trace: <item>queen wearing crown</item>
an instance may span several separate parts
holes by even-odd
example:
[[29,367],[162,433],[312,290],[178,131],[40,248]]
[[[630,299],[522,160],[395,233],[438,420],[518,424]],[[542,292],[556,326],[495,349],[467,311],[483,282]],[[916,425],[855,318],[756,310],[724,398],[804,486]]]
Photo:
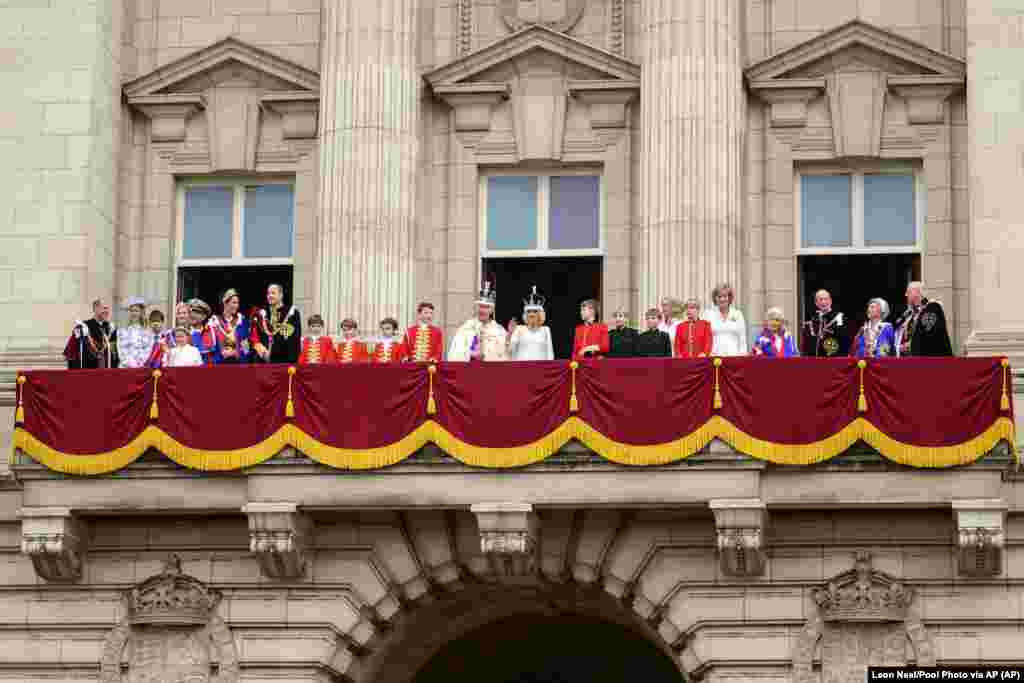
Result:
[[476,301],[477,315],[463,324],[454,335],[446,358],[450,361],[507,361],[507,335],[505,329],[494,321],[495,293],[490,282],[485,282]]
[[542,315],[544,311],[545,298],[537,294],[537,288],[533,285],[531,293],[524,301],[524,315],[525,325],[519,325],[514,318],[509,322],[509,349],[510,359],[518,361],[545,360],[554,360],[553,345],[550,330],[547,326],[542,325]]

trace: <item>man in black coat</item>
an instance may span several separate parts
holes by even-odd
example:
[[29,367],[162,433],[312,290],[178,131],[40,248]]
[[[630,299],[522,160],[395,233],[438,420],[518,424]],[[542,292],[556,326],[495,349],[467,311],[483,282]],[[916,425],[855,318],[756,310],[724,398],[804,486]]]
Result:
[[822,289],[815,293],[815,303],[816,309],[811,318],[803,323],[801,346],[800,350],[803,356],[820,357],[843,357],[847,355],[849,350],[849,341],[843,313],[833,310],[833,304],[831,294],[826,290]]
[[646,313],[645,320],[647,329],[638,336],[636,343],[636,357],[672,357],[672,342],[668,334],[658,329],[659,317],[659,310],[651,308]]
[[64,351],[69,369],[86,369],[111,368],[119,366],[116,345],[116,328],[110,320],[111,310],[109,305],[101,299],[97,299],[92,303],[93,317],[85,321],[76,321]]
[[895,325],[899,352],[900,356],[940,357],[953,355],[944,310],[940,302],[927,299],[923,294],[923,283],[915,281],[909,284],[906,291],[908,308]]
[[256,310],[251,322],[251,345],[255,352],[256,362],[271,363],[286,363],[293,364],[298,361],[301,346],[302,334],[301,317],[297,307],[284,308],[284,288],[278,284],[270,284],[267,290],[267,305]]

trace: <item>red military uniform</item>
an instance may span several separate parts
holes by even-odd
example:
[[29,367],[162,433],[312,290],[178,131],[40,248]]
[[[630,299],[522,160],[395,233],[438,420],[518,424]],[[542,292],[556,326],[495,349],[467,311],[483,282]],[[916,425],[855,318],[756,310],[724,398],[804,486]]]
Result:
[[[609,352],[609,335],[607,325],[600,323],[584,324],[576,326],[572,356],[575,359],[601,357]],[[582,349],[591,345],[597,345],[599,348],[599,353],[588,356],[582,356]]]
[[336,362],[333,342],[329,336],[321,336],[319,337],[303,337],[299,360],[299,364],[332,364]]
[[706,357],[711,354],[713,338],[710,322],[703,320],[690,321],[686,319],[677,325],[674,343],[674,358],[695,358]]
[[410,327],[406,331],[403,343],[408,355],[406,360],[417,362],[441,362],[443,355],[443,347],[442,332],[438,327],[421,323]]
[[353,338],[348,340],[344,339],[338,343],[335,349],[335,356],[336,362],[341,364],[366,362],[369,360],[367,350],[365,345],[362,341]]
[[406,348],[401,341],[393,340],[390,344],[386,344],[380,341],[376,343],[371,359],[372,363],[397,363],[406,360],[407,354]]

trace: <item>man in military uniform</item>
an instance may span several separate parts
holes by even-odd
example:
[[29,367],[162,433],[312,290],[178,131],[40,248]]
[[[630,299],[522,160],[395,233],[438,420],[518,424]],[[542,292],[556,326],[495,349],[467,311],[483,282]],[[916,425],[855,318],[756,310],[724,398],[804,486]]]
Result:
[[301,317],[295,306],[286,309],[283,304],[284,290],[280,284],[271,284],[267,290],[267,305],[258,309],[253,317],[250,336],[251,346],[257,355],[257,362],[272,363],[297,363],[299,356],[302,338]]
[[814,357],[836,357],[848,355],[849,340],[845,324],[843,313],[833,310],[831,294],[827,290],[821,289],[815,295],[815,303],[816,309],[812,317],[803,324],[801,353],[805,356]]
[[116,329],[110,318],[111,308],[101,299],[96,299],[92,305],[94,317],[85,321],[76,321],[63,353],[70,369],[86,369],[111,368],[119,366],[116,343]]
[[906,292],[908,308],[896,324],[896,343],[899,356],[952,356],[953,354],[943,307],[940,302],[927,299],[923,294],[923,284],[916,281],[909,283]]

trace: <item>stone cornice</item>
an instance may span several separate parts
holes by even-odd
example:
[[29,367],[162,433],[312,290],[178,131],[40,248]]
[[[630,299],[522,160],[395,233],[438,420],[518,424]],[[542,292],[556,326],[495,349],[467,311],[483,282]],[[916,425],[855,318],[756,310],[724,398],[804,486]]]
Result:
[[774,55],[747,68],[745,73],[748,81],[756,81],[781,78],[790,73],[854,45],[861,45],[890,57],[915,66],[924,73],[966,77],[966,62],[948,54],[934,50],[920,43],[859,20],[855,20],[828,31],[794,47]]
[[128,104],[141,112],[151,121],[151,137],[154,142],[179,142],[185,139],[188,118],[206,106],[206,99],[201,94],[160,94],[156,95],[128,96]]
[[448,85],[464,81],[482,72],[528,51],[539,48],[561,56],[566,59],[602,72],[612,79],[639,81],[641,72],[640,65],[610,52],[598,48],[540,25],[534,25],[508,36],[471,54],[461,57],[425,74],[424,78],[435,91],[439,85]]
[[318,91],[320,83],[319,74],[295,63],[231,37],[171,62],[125,84],[124,91],[129,98],[155,94],[167,90],[192,77],[228,62],[238,62],[275,77],[292,85],[294,90]]
[[770,106],[770,121],[772,126],[778,128],[803,128],[807,123],[807,105],[826,91],[826,79],[822,78],[813,79],[782,79],[753,81],[749,85],[751,92]]
[[315,138],[317,134],[319,103],[319,92],[294,91],[292,92],[273,92],[263,95],[260,100],[261,106],[273,111],[282,117],[282,131],[284,139],[304,139]]

